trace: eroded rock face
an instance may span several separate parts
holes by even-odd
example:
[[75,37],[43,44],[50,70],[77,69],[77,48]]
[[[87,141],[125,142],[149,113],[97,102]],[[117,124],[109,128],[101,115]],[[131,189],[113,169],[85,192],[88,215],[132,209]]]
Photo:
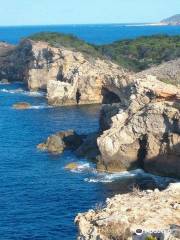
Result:
[[[116,93],[118,93],[118,86],[114,85],[113,81],[117,81],[120,84],[126,84],[128,81],[128,74],[122,69],[115,64],[98,59],[88,60],[80,53],[74,53],[68,50],[62,50],[61,53],[62,62],[58,64],[60,66],[58,75],[59,79],[58,80],[48,81],[47,87],[48,99],[50,104],[57,105],[66,105],[85,104],[89,104],[102,103],[108,101],[120,101],[120,96]],[[114,93],[114,97],[106,92],[105,92],[104,88],[110,92]],[[120,81],[124,78],[124,82]]]
[[[114,239],[139,240],[145,240],[149,236],[159,237],[158,239],[179,239],[180,229],[179,222],[180,224],[180,206],[179,202],[180,196],[180,183],[171,184],[169,188],[161,192],[157,189],[154,191],[149,190],[145,191],[135,191],[131,193],[121,195],[117,195],[110,199],[107,199],[105,208],[94,210],[90,210],[86,213],[80,214],[76,217],[75,222],[77,224],[79,231],[78,240],[110,240]],[[137,229],[141,229],[145,232],[143,235],[139,236],[135,234]],[[162,233],[158,235],[157,231]]]
[[[98,170],[108,171],[112,172],[117,171],[130,170],[139,167],[143,168],[147,171],[165,176],[180,177],[180,155],[178,151],[180,131],[180,97],[180,91],[177,87],[160,82],[153,76],[147,76],[140,79],[135,79],[130,98],[127,98],[126,108],[122,109],[120,108],[118,113],[114,116],[111,119],[110,129],[104,132],[98,139],[98,145],[100,150],[101,156],[98,166]],[[117,110],[117,106],[112,106],[112,112]]]
[[45,42],[37,42],[30,40],[25,40],[17,47],[15,47],[8,51],[6,51],[6,56],[2,62],[0,58],[0,70],[2,74],[2,78],[6,78],[12,80],[21,80],[26,82],[30,90],[36,90],[40,89],[47,90],[47,97],[50,104],[57,105],[91,104],[98,103],[106,103],[119,102],[127,93],[119,92],[118,88],[127,85],[129,82],[129,77],[130,73],[119,66],[109,61],[105,61],[101,59],[83,55],[82,53],[61,47],[59,48],[53,47]]
[[22,41],[20,45],[16,47],[15,46],[4,43],[0,43],[0,79],[7,79],[10,81],[26,81],[27,77],[28,77],[28,73],[30,66],[31,63],[33,59],[32,46],[30,41]]

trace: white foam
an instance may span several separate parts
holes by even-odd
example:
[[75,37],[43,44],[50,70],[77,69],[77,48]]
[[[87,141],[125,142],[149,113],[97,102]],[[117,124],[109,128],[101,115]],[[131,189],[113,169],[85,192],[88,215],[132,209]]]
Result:
[[92,171],[93,173],[94,169],[93,167],[92,167],[90,163],[88,163],[78,162],[77,164],[77,168],[70,171],[73,172],[77,173],[84,172],[88,172]]
[[44,92],[36,91],[26,91],[21,88],[11,90],[10,88],[10,90],[6,89],[2,88],[4,89],[0,89],[0,92],[8,93],[13,94],[21,94],[34,97],[38,97],[45,96],[45,93]]
[[83,179],[87,182],[92,183],[98,183],[96,182],[105,183],[109,183],[113,182],[117,180],[128,178],[141,177],[151,177],[159,186],[163,186],[167,183],[171,181],[171,179],[169,178],[157,176],[145,172],[141,169],[137,169],[137,170],[121,172],[122,173],[111,173],[113,174],[107,173],[98,173],[98,172],[93,176],[89,178],[87,178]]
[[27,109],[36,109],[34,110],[43,109],[52,108],[52,106],[48,105],[33,105],[35,106],[31,106]]
[[7,82],[3,82],[5,83],[1,82],[0,81],[0,85],[9,85],[11,83]]

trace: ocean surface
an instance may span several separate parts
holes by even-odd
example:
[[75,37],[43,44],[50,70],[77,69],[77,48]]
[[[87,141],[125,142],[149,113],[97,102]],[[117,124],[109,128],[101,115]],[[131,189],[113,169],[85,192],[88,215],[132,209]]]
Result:
[[142,25],[132,24],[107,24],[105,25],[101,24],[97,24],[95,25],[74,25],[40,26],[32,26],[26,27],[28,26],[18,27],[0,27],[0,41],[6,41],[13,44],[17,44],[20,40],[38,32],[50,31],[51,32],[60,32],[65,33],[72,34],[90,43],[97,44],[107,44],[117,40],[124,39],[130,39],[135,38],[141,36],[148,36],[157,34],[180,35],[180,26],[148,26],[141,24]]
[[[77,158],[72,151],[66,151],[60,156],[56,156],[37,150],[36,145],[46,139],[49,135],[61,130],[74,129],[79,133],[90,133],[98,130],[99,105],[91,106],[62,107],[56,108],[48,106],[44,92],[29,92],[23,84],[18,82],[11,84],[0,84],[0,158],[1,162],[0,167],[0,240],[71,240],[76,239],[77,230],[74,224],[74,218],[79,212],[83,212],[91,208],[95,208],[104,204],[105,199],[117,193],[124,193],[130,191],[134,185],[144,188],[153,188],[156,186],[162,188],[169,182],[175,180],[149,175],[140,170],[114,174],[103,174],[97,173],[94,165],[85,159]],[[120,38],[126,38],[149,34],[163,31],[170,34],[176,34],[180,33],[180,27],[157,27],[153,28],[149,27],[126,27],[117,25],[109,26],[92,26],[86,26],[36,27],[20,28],[0,28],[0,38],[11,43],[17,43],[19,39],[32,33],[37,31],[48,30],[56,31],[71,32],[86,40],[97,44],[111,42]],[[32,107],[29,110],[19,111],[12,108],[12,104],[24,101],[31,103]],[[77,162],[79,166],[78,171],[69,171],[64,168],[69,162]]]

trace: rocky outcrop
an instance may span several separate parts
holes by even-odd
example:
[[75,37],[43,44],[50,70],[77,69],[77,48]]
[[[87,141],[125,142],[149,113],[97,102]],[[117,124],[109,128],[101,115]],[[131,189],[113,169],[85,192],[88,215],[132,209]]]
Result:
[[180,225],[179,227],[180,219],[180,205],[179,201],[180,197],[180,183],[171,184],[169,188],[161,192],[157,189],[154,191],[148,190],[140,192],[137,188],[131,193],[121,195],[117,195],[110,199],[107,199],[105,208],[91,210],[84,214],[80,214],[76,217],[75,222],[77,224],[79,231],[78,240],[106,240],[123,239],[127,240],[166,239],[180,239]]
[[65,131],[59,132],[48,137],[48,138],[45,142],[38,145],[37,148],[44,151],[47,151],[53,154],[58,154],[62,153],[65,149],[72,149],[76,150],[82,143],[82,137],[76,133],[72,130],[69,130]]
[[[100,160],[98,164],[98,169],[102,171],[111,171],[109,172],[129,170],[139,167],[143,168],[147,171],[165,176],[180,177],[180,155],[178,149],[180,145],[180,116],[179,112],[180,106],[180,89],[172,85],[169,85],[158,81],[156,77],[150,75],[140,78],[138,74],[134,79],[134,85],[131,84],[131,96],[126,99],[126,108],[120,108],[118,113],[111,118],[110,129],[104,132],[98,139],[98,145],[100,150],[101,156]],[[112,106],[112,111],[118,112],[117,106]]]

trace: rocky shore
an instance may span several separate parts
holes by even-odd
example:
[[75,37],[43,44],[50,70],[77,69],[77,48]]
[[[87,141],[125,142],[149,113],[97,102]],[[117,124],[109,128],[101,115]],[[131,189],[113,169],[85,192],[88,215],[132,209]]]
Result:
[[[30,90],[43,90],[47,91],[47,97],[49,104],[56,105],[76,105],[100,103],[103,104],[100,119],[100,132],[94,137],[91,136],[78,151],[81,155],[84,151],[85,147],[91,149],[90,154],[94,158],[98,159],[97,169],[103,171],[114,172],[142,168],[146,171],[164,176],[176,177],[180,178],[180,154],[179,150],[180,140],[180,119],[179,115],[180,103],[180,90],[179,86],[180,78],[180,64],[179,59],[171,61],[138,73],[134,73],[106,59],[91,56],[73,49],[60,46],[55,47],[47,42],[37,41],[26,39],[16,47],[3,43],[0,46],[0,79],[15,80],[21,80],[25,82]],[[48,148],[54,140],[54,137],[48,140],[43,146]],[[96,149],[93,154],[93,145]],[[54,144],[63,149],[65,148],[61,146]]]
[[162,240],[164,239],[168,240],[172,239],[174,240],[180,238],[180,201],[179,203],[180,195],[180,183],[171,184],[165,191],[160,191],[157,189],[153,190],[140,191],[137,189],[130,193],[121,195],[117,195],[110,199],[107,199],[105,208],[90,210],[86,213],[78,215],[75,220],[79,230],[78,239],[81,240],[116,240],[120,239],[129,240],[133,239],[138,240],[158,239]]
[[[46,42],[26,39],[17,47],[4,43],[0,43],[0,80],[4,83],[11,81],[20,80],[25,82],[30,90],[46,90],[48,103],[56,106],[93,104],[97,103],[103,104],[100,116],[100,128],[98,133],[94,133],[87,136],[80,136],[72,130],[56,133],[51,136],[44,142],[38,145],[38,148],[56,154],[60,154],[67,149],[73,149],[76,154],[95,160],[99,171],[114,172],[127,171],[139,168],[151,173],[172,178],[180,178],[180,60],[178,59],[162,64],[138,73],[130,71],[108,60],[97,57],[92,57],[75,50],[61,46],[55,47]],[[180,211],[179,205],[180,189],[178,183],[161,192],[159,190],[142,192],[137,191],[124,195],[120,195],[108,200],[106,208],[99,210],[92,210],[85,214],[81,214],[75,219],[79,229],[79,239],[85,240],[132,239],[132,235],[138,228],[148,231],[162,230],[172,234],[177,234],[173,227],[180,223],[179,215]],[[31,107],[24,103],[13,105],[17,109],[25,109]],[[154,238],[137,238],[135,235],[133,239],[156,239]],[[70,168],[75,167],[75,162],[74,165],[67,166]],[[166,232],[166,239],[170,239]],[[173,235],[174,239],[178,236]]]

